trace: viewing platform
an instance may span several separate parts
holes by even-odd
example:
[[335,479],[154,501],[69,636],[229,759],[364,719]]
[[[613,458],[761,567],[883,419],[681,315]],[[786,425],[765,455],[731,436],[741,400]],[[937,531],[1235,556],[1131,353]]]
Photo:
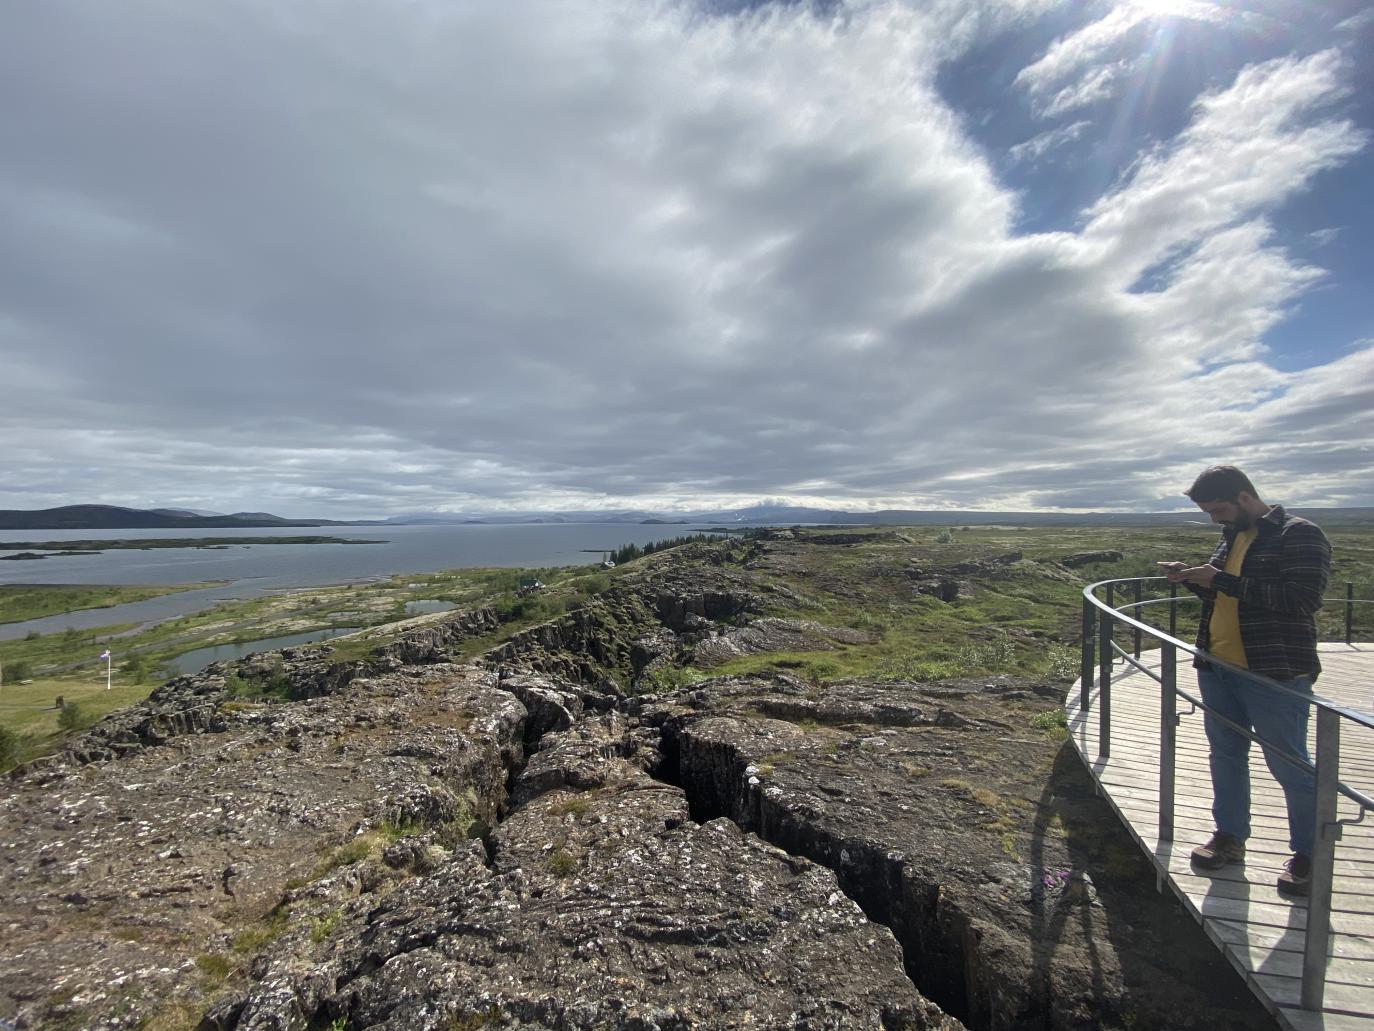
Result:
[[[1334,845],[1324,985],[1319,953],[1308,957],[1308,1006],[1303,1006],[1309,900],[1281,897],[1274,883],[1289,855],[1285,802],[1257,744],[1250,752],[1253,828],[1245,863],[1206,873],[1191,868],[1189,853],[1212,833],[1212,796],[1202,712],[1182,696],[1166,699],[1160,680],[1196,697],[1193,655],[1179,647],[1139,651],[1139,668],[1117,647],[1104,706],[1100,676],[1088,675],[1102,659],[1085,653],[1085,678],[1094,683],[1084,700],[1081,678],[1070,691],[1065,709],[1070,739],[1095,779],[1098,789],[1154,864],[1161,889],[1167,884],[1281,1025],[1299,1031],[1374,1031],[1374,821],[1356,801],[1334,790],[1335,783],[1374,798],[1374,725],[1374,659],[1374,643],[1321,644],[1322,672],[1315,693],[1345,711],[1339,720],[1327,711],[1326,735],[1336,722],[1337,773],[1323,769],[1317,746],[1318,706],[1309,722],[1309,749],[1318,767],[1319,796],[1324,773],[1341,831]],[[1162,713],[1177,711],[1173,764],[1168,764]],[[1176,658],[1176,680],[1165,676],[1160,666],[1166,653]],[[1161,784],[1173,784],[1172,814],[1166,797],[1161,819]],[[1320,907],[1323,893],[1314,875],[1313,906]],[[1106,715],[1107,756],[1100,749],[1104,711]],[[1321,908],[1314,908],[1313,919],[1318,928],[1325,917]],[[1110,639],[1094,631],[1088,638]]]

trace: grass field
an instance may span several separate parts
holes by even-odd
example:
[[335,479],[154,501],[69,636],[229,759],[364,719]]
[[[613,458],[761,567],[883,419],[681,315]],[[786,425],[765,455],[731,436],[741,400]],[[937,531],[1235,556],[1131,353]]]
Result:
[[[152,684],[121,683],[117,678],[107,691],[103,675],[86,674],[58,679],[37,679],[21,684],[6,683],[0,690],[0,725],[15,733],[20,739],[19,762],[53,751],[66,735],[89,726],[108,713],[143,700],[151,690]],[[65,705],[77,707],[69,715],[73,725],[64,729],[59,722],[60,711],[57,702],[60,697]]]

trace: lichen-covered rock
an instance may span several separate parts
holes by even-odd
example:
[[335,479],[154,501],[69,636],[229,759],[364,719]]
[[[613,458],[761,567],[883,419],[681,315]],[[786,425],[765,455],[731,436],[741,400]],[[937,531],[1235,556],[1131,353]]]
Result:
[[315,963],[301,964],[304,941],[281,941],[261,979],[244,1003],[234,1031],[306,1028],[311,1020],[342,1019],[345,1026],[402,1031],[433,1031],[453,1027],[669,1029],[704,1028],[961,1028],[917,993],[903,972],[901,951],[886,928],[872,924],[842,892],[831,871],[766,844],[724,819],[695,824],[682,791],[648,777],[635,759],[624,719],[585,721],[540,754],[573,769],[599,768],[589,789],[557,787],[531,794],[517,784],[516,796],[530,798],[492,833],[488,856],[477,847],[455,855],[439,869],[404,883],[371,908],[354,907],[314,950]]
[[531,675],[502,676],[499,681],[500,687],[514,694],[527,710],[526,735],[529,740],[537,741],[549,733],[567,730],[583,712],[583,701],[579,692],[557,684],[549,678]]
[[445,662],[455,644],[496,629],[500,624],[492,610],[486,608],[417,618],[416,625],[384,643],[378,644],[369,658],[349,663],[330,660],[333,647],[295,648],[257,653],[236,661],[213,663],[200,672],[175,678],[155,689],[145,701],[109,715],[67,746],[62,756],[38,761],[30,772],[53,766],[103,762],[189,734],[218,733],[228,728],[219,706],[236,698],[228,686],[231,677],[261,684],[271,679],[288,686],[292,699],[303,699],[344,690],[357,677],[394,672],[409,664]]
[[701,638],[690,650],[689,660],[692,665],[708,669],[743,655],[775,651],[785,652],[802,651],[829,651],[841,645],[868,643],[872,638],[868,633],[848,628],[824,626],[816,621],[768,617],[755,620],[744,626],[713,633]]
[[[387,874],[379,856],[391,836],[445,828],[451,841],[473,822],[495,823],[505,799],[508,771],[522,756],[525,710],[511,694],[495,689],[493,675],[471,668],[420,666],[397,675],[353,682],[346,692],[292,703],[221,703],[214,711],[225,727],[213,735],[186,734],[101,764],[55,763],[11,778],[0,807],[0,1015],[24,1027],[125,1028],[179,1005],[202,1013],[224,977],[249,965],[261,944],[289,926],[291,904],[330,881],[335,897],[354,897],[375,889]],[[404,863],[408,869],[434,859],[424,850]]]

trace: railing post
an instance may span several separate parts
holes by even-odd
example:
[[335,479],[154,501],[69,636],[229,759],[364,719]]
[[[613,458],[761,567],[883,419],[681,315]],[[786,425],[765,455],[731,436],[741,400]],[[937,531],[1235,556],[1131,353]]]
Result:
[[1352,642],[1353,612],[1354,608],[1353,601],[1353,582],[1346,582],[1346,589],[1345,620],[1345,643],[1349,646]]
[[1177,611],[1178,585],[1174,583],[1170,583],[1169,588],[1170,605],[1169,606],[1169,632],[1170,636],[1177,637]]
[[[1137,621],[1142,621],[1142,609],[1140,605],[1143,598],[1143,579],[1137,578],[1134,583],[1134,598],[1135,606],[1131,612]],[[1134,658],[1139,659],[1142,651],[1142,630],[1138,627],[1134,627],[1134,635],[1133,648]]]
[[1159,842],[1174,840],[1175,759],[1177,728],[1176,697],[1177,658],[1175,645],[1170,641],[1163,641],[1161,652],[1161,676],[1158,835]]
[[1098,646],[1099,674],[1099,758],[1107,758],[1110,754],[1110,702],[1111,672],[1113,657],[1112,645],[1114,624],[1113,608],[1114,604],[1114,585],[1108,584],[1106,590],[1106,610],[1099,616],[1099,642]]
[[1090,692],[1093,685],[1095,636],[1096,630],[1095,607],[1088,598],[1084,596],[1082,616],[1082,635],[1080,677],[1081,692],[1080,705],[1081,711],[1086,712],[1090,710]]
[[1335,841],[1341,836],[1341,826],[1337,821],[1337,789],[1339,781],[1340,741],[1340,715],[1320,705],[1317,710],[1315,807],[1316,819],[1308,902],[1301,991],[1301,1003],[1304,1009],[1319,1010],[1323,1006],[1333,882]]

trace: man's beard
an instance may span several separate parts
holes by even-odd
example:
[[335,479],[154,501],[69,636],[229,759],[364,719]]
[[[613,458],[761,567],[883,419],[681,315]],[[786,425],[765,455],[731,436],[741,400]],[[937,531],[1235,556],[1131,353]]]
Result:
[[1237,515],[1235,519],[1226,523],[1228,527],[1237,533],[1245,532],[1253,526],[1253,518],[1247,513],[1242,511]]

